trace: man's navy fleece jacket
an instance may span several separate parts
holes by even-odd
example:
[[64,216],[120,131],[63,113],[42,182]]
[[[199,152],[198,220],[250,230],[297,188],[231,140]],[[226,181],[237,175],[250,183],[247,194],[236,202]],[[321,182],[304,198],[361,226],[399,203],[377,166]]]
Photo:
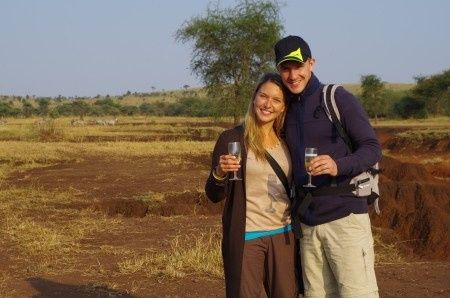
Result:
[[[338,174],[336,178],[338,185],[348,183],[352,177],[357,175],[366,170],[381,159],[381,148],[367,115],[356,98],[342,87],[337,88],[335,98],[341,117],[342,125],[352,141],[354,148],[353,153],[339,136],[336,129],[325,113],[322,101],[322,93],[323,85],[313,73],[310,81],[303,92],[299,95],[291,95],[285,122],[285,139],[288,145],[291,155],[294,179],[297,186],[301,186],[307,183],[308,176],[304,167],[304,147],[318,147],[318,155],[330,155],[337,164]],[[301,222],[312,226],[332,221],[346,216],[352,213],[359,214],[368,212],[367,200],[363,198],[357,198],[352,193],[346,194],[314,197],[306,213],[301,216]],[[332,178],[329,174],[319,176],[313,176],[312,181],[315,186],[330,186]]]

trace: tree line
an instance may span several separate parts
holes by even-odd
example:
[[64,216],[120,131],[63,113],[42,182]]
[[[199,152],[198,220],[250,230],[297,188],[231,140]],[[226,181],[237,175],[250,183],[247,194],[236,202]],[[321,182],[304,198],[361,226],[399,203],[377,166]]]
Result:
[[[234,117],[235,110],[220,109],[222,103],[199,92],[188,92],[184,91],[177,94],[175,101],[155,100],[138,104],[131,104],[121,103],[131,94],[120,96],[113,96],[69,99],[58,97],[31,98],[12,96],[0,96],[0,117],[30,117],[37,116],[54,118],[68,116],[83,118],[87,116],[131,116],[135,115],[150,116],[181,116],[204,117]],[[392,119],[399,118],[422,118],[438,116],[450,116],[450,69],[440,73],[425,77],[417,77],[415,86],[408,90],[394,90],[387,88],[387,83],[383,82],[381,78],[373,74],[365,75],[361,77],[359,94],[355,94],[360,101],[371,118],[377,119],[382,118]],[[246,109],[243,105],[239,111],[239,115],[243,115]],[[159,94],[145,94],[147,100]],[[134,93],[134,97],[140,97],[139,93]]]
[[121,104],[121,100],[116,97],[110,97],[106,99],[97,99],[92,98],[71,100],[58,100],[50,98],[37,98],[33,100],[21,98],[5,96],[0,96],[0,117],[33,117],[37,116],[55,118],[69,116],[78,117],[82,119],[87,116],[104,116],[108,115],[113,116],[132,116],[136,115],[151,116],[181,116],[204,117],[212,116],[212,102],[206,98],[198,97],[184,97],[172,102],[167,102],[163,100],[133,105],[127,104]]
[[393,91],[386,88],[386,84],[377,75],[365,75],[361,77],[361,94],[358,96],[369,115],[376,120],[381,117],[384,118],[422,118],[440,116],[450,116],[450,69],[441,73],[428,76],[420,76],[415,78],[416,82],[415,86],[411,90],[403,91]]

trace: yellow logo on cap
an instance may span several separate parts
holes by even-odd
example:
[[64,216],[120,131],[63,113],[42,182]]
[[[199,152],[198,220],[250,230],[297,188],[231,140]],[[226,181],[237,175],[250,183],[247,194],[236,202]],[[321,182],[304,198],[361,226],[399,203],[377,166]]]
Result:
[[292,52],[285,56],[283,60],[285,60],[291,58],[299,59],[302,63],[304,61],[303,58],[301,51],[301,50],[299,47],[298,49]]

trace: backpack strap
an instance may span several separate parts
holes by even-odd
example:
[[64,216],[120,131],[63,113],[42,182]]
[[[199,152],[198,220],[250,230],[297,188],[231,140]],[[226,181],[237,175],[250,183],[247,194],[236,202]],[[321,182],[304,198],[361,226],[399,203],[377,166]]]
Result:
[[330,84],[324,86],[322,91],[323,95],[322,99],[326,114],[337,130],[338,134],[344,141],[350,150],[353,151],[353,145],[350,138],[347,134],[340,120],[341,119],[339,111],[335,99],[335,91],[341,85]]
[[282,183],[290,200],[292,199],[291,187],[290,189],[289,184],[287,177],[275,159],[266,151],[265,156],[268,162]]
[[[329,119],[333,124],[337,130],[338,134],[344,141],[352,153],[354,148],[354,147],[350,138],[347,134],[342,124],[340,114],[335,99],[335,91],[340,85],[330,84],[324,86],[322,92],[323,96],[322,97],[324,109]],[[372,191],[368,198],[368,202],[374,202],[375,209],[377,214],[380,214],[380,210],[378,204],[379,199],[379,195]],[[378,168],[378,164],[367,171],[373,176],[378,175],[380,171]],[[322,191],[326,194],[328,191],[333,192],[332,187]],[[332,185],[336,185],[336,181],[334,178]],[[364,180],[358,182],[360,183],[364,183]],[[358,184],[355,186],[358,187]]]
[[294,206],[298,202],[295,202],[295,190],[289,187],[289,183],[287,178],[284,172],[275,159],[266,151],[265,156],[268,162],[282,183],[290,200],[291,204],[291,223],[293,232],[296,239],[299,239],[303,237],[303,234],[301,229],[301,225],[299,220],[299,216],[292,211]]

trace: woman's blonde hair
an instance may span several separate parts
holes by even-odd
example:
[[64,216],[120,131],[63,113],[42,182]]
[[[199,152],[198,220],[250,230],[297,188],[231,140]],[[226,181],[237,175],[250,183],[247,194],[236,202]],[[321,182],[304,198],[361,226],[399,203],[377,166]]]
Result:
[[[267,82],[271,82],[277,85],[282,90],[284,103],[287,105],[287,101],[286,90],[282,82],[281,76],[276,73],[265,73],[258,83],[253,94],[252,99],[249,104],[247,112],[244,121],[244,139],[247,150],[251,150],[255,155],[256,159],[260,161],[266,161],[265,154],[266,150],[264,146],[264,136],[257,119],[254,107],[254,101],[261,86]],[[286,107],[283,112],[275,119],[273,126],[276,135],[280,138],[286,112]]]

